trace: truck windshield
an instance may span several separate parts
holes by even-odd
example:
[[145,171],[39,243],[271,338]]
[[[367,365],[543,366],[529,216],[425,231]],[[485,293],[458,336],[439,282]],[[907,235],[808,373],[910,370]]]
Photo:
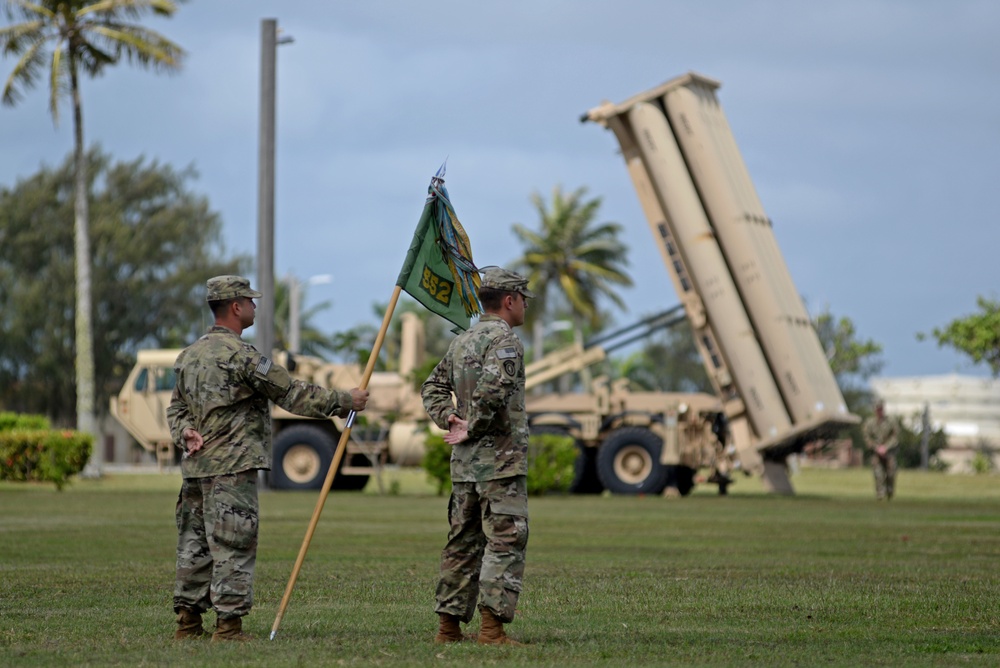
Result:
[[172,391],[176,383],[176,371],[171,367],[166,368],[143,368],[136,377],[134,385],[136,391],[143,392],[147,391],[149,384],[149,378],[151,370],[154,378],[154,385],[153,390],[158,392],[163,391]]

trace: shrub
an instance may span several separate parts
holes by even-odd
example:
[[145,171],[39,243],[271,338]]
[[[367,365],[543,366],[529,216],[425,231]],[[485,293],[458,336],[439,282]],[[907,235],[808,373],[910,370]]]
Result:
[[[900,429],[897,452],[897,462],[900,468],[919,468],[921,464],[921,450],[922,432],[910,430],[904,423]],[[928,452],[929,458],[934,457],[938,451],[948,447],[947,437],[943,429],[930,432],[928,444]]]
[[528,465],[527,486],[529,495],[540,495],[551,492],[564,493],[568,491],[574,479],[574,466],[577,450],[574,439],[568,436],[542,433],[530,436],[528,452],[529,461]]
[[976,474],[985,474],[991,472],[993,468],[993,463],[992,458],[989,453],[981,449],[975,453],[971,462],[972,471]]
[[81,472],[90,455],[93,445],[93,436],[69,430],[25,429],[9,430],[0,432],[0,480],[53,482],[60,491],[71,476]]
[[0,412],[0,432],[22,429],[27,430],[45,430],[50,429],[50,424],[48,419],[41,415],[21,414],[10,412]]
[[437,493],[440,497],[446,492],[450,493],[451,485],[450,466],[451,446],[445,443],[441,435],[428,433],[425,443],[425,452],[421,465],[427,473],[429,482],[437,486]]
[[[536,434],[529,437],[527,488],[529,495],[540,495],[551,492],[568,492],[574,477],[574,465],[578,450],[572,437],[549,434]],[[428,476],[428,480],[437,486],[437,495],[443,495],[451,490],[450,462],[452,447],[445,443],[441,435],[428,434],[425,444],[425,453],[421,463]]]

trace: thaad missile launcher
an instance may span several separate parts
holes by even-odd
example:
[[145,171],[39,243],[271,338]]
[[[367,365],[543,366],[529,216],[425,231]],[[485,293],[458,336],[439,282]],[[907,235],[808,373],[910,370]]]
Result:
[[716,94],[721,83],[691,72],[617,104],[607,102],[587,112],[581,120],[598,123],[614,133],[648,221],[691,324],[704,364],[723,406],[743,467],[761,472],[772,491],[791,492],[784,466],[785,458],[809,442],[832,435],[858,419],[849,413],[801,298],[794,285],[775,238],[771,222],[761,204]]

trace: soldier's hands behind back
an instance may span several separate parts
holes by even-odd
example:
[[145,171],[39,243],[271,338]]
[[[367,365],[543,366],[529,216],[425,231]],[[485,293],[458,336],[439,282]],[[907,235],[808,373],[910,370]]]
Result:
[[460,418],[454,414],[448,415],[449,431],[443,436],[443,440],[447,443],[451,445],[459,444],[468,438],[468,421]]
[[188,454],[194,453],[202,448],[203,444],[203,438],[199,432],[190,428],[185,428],[182,433],[185,444],[185,449]]

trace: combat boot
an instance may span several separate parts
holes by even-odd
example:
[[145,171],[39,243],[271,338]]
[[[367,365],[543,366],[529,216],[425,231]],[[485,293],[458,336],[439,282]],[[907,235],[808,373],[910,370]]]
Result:
[[459,623],[459,617],[448,613],[439,613],[440,621],[439,630],[434,640],[435,644],[442,644],[460,642],[464,639]]
[[242,632],[242,617],[236,617],[225,619],[221,618],[217,619],[217,625],[212,637],[212,642],[221,641],[248,641],[253,639],[252,635]]
[[205,636],[205,631],[202,624],[202,618],[200,613],[186,608],[181,608],[177,616],[177,629],[174,636],[175,640],[180,640]]
[[482,623],[478,639],[478,644],[493,645],[500,645],[521,646],[524,644],[513,640],[507,636],[503,628],[503,623],[497,618],[493,612],[486,608],[480,608]]

